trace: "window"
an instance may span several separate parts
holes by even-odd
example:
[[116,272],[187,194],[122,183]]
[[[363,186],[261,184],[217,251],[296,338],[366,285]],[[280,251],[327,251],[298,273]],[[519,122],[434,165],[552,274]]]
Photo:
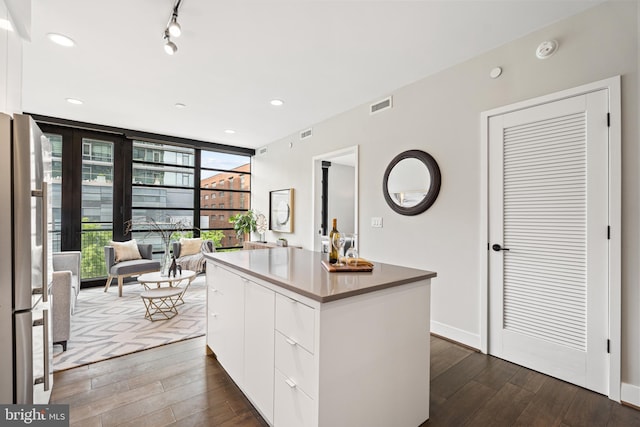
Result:
[[[216,246],[224,248],[237,248],[243,246],[228,220],[229,216],[239,212],[204,200],[224,195],[222,200],[233,198],[233,206],[250,207],[250,167],[252,151],[243,148],[223,147],[225,152],[215,151],[219,146],[191,142],[158,135],[159,140],[149,141],[133,140],[126,135],[134,134],[125,130],[104,129],[87,124],[80,128],[52,124],[38,123],[50,138],[52,146],[51,192],[53,201],[52,232],[56,251],[81,249],[83,255],[82,276],[83,286],[87,283],[104,285],[105,269],[103,246],[110,240],[138,239],[154,245],[154,257],[158,259],[163,251],[161,237],[151,235],[143,228],[134,226],[132,234],[125,234],[125,220],[131,218],[151,218],[188,221],[194,226],[184,235],[196,237],[200,235],[215,239]],[[74,155],[63,159],[62,146],[65,150]],[[238,186],[238,178],[245,182],[247,187]],[[226,186],[224,182],[236,182],[235,186]],[[119,173],[128,169],[131,175]],[[61,231],[74,230],[68,233]]]

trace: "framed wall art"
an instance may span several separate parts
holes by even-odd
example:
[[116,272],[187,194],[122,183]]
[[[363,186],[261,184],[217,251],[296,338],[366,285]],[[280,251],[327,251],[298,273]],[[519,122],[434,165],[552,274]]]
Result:
[[270,230],[280,232],[293,232],[293,196],[294,190],[292,188],[282,190],[270,191],[269,204],[269,226]]

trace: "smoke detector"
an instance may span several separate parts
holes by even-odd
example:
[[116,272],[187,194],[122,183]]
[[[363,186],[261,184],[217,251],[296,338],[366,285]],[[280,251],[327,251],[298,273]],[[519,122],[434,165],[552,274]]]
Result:
[[539,59],[545,59],[553,55],[557,51],[558,47],[558,42],[555,40],[551,40],[543,42],[537,47],[536,52],[536,57]]

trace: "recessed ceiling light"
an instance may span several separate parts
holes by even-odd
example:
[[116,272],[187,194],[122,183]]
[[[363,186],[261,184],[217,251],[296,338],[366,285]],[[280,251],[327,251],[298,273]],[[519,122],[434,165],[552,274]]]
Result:
[[66,98],[66,101],[69,103],[76,105],[82,105],[83,103],[83,101],[78,99],[72,98]]
[[234,130],[230,129],[225,129],[224,132],[228,134],[235,134],[236,132]]
[[13,32],[13,27],[10,21],[6,19],[2,18],[0,18],[0,29],[3,29],[7,31]]
[[282,106],[284,103],[285,102],[279,99],[274,99],[270,101],[270,104],[274,106]]
[[183,103],[175,103],[175,108],[182,109],[186,108],[186,105]]
[[75,42],[70,38],[64,35],[56,33],[48,33],[47,36],[51,41],[59,45],[66,47],[70,47],[75,46]]

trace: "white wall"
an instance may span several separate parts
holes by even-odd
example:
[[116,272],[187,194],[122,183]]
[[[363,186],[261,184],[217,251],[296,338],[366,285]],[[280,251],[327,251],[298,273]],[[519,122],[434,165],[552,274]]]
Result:
[[337,219],[338,230],[343,233],[355,233],[354,214],[355,203],[354,198],[355,192],[354,181],[355,167],[332,163],[328,173],[329,177],[328,190],[329,194],[328,211],[328,217],[330,222],[333,217]]
[[[0,112],[4,112],[10,114],[22,112],[22,40],[16,30],[10,32],[0,29]],[[15,29],[20,25],[12,21],[5,0],[0,0],[0,18],[11,20]]]
[[[436,271],[438,275],[432,285],[432,325],[438,332],[475,347],[480,347],[479,250],[485,242],[480,242],[479,204],[480,180],[480,112],[617,75],[622,75],[623,224],[622,297],[622,380],[633,393],[640,391],[640,234],[638,203],[640,191],[640,162],[638,118],[638,44],[638,3],[632,0],[606,3],[488,52],[480,56],[393,92],[393,109],[372,116],[368,115],[368,103],[313,126],[315,137],[303,143],[294,135],[268,145],[268,154],[254,158],[253,206],[264,211],[269,190],[290,187],[296,188],[295,210],[296,214],[295,234],[287,236],[290,242],[312,248],[311,182],[312,156],[354,145],[360,146],[359,234],[361,255],[370,259]],[[414,217],[396,215],[386,204],[382,195],[382,178],[386,165],[396,154],[408,149],[422,149],[434,156],[442,171],[442,185],[439,197],[429,211]],[[534,54],[537,44],[548,39],[557,39],[561,45],[555,56],[539,61]],[[384,228],[370,228],[370,217],[383,216]],[[503,67],[503,75],[495,80],[489,79],[489,71],[496,66]]]

